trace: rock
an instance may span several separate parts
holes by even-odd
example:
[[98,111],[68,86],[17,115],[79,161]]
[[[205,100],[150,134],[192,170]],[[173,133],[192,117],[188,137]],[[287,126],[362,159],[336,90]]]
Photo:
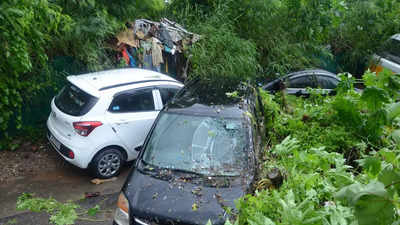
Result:
[[270,180],[275,187],[278,188],[282,185],[283,181],[283,177],[281,172],[278,168],[274,168],[270,170],[267,175],[269,180]]

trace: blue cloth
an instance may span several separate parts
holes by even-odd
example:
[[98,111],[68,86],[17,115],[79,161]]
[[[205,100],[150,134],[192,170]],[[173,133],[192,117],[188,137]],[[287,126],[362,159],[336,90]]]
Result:
[[164,51],[168,53],[171,53],[172,51],[173,50],[166,45],[164,45]]
[[129,63],[131,67],[136,68],[137,67],[136,62],[135,60],[129,52],[128,50],[127,53],[128,57],[129,55]]

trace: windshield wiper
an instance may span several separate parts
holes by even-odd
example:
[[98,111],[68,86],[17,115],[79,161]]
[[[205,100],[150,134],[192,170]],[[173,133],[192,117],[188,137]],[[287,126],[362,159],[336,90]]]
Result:
[[200,176],[201,177],[206,176],[208,175],[204,174],[188,170],[181,169],[177,169],[167,168],[170,170],[174,172],[178,172],[183,173],[194,175]]

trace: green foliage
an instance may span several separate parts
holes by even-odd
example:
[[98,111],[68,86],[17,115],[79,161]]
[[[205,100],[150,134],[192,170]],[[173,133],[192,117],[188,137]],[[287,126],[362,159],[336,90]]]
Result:
[[358,183],[353,184],[343,188],[335,195],[339,200],[344,199],[351,206],[353,206],[355,210],[354,214],[358,221],[358,225],[389,224],[394,223],[395,208],[392,202],[388,199],[389,195],[385,189],[384,183],[373,181],[365,185]]
[[[377,75],[368,71],[367,71],[363,77],[366,86],[361,95],[355,93],[351,91],[340,91],[338,96],[333,103],[333,109],[336,111],[337,115],[336,119],[342,123],[346,128],[347,130],[352,131],[354,135],[358,135],[367,142],[378,143],[381,139],[385,126],[390,128],[389,130],[395,129],[398,125],[394,121],[395,118],[400,115],[400,111],[398,103],[394,103],[394,99],[397,94],[398,90],[395,85],[390,85],[391,79],[386,71]],[[340,84],[338,89],[342,89],[347,84]],[[341,81],[345,83],[349,81],[345,79]]]
[[237,201],[237,205],[239,212],[239,224],[251,224],[256,221],[269,221],[273,224],[345,224],[349,221],[354,218],[350,208],[342,206],[340,203],[334,203],[335,200],[333,194],[341,188],[354,182],[353,177],[349,171],[348,173],[349,166],[345,165],[345,160],[341,154],[335,153],[329,153],[323,148],[316,148],[306,149],[301,147],[299,140],[287,137],[280,144],[276,145],[270,153],[266,153],[268,160],[262,165],[265,170],[272,167],[277,167],[286,172],[286,178],[282,186],[278,189],[262,190]]
[[227,22],[223,22],[224,18],[215,17],[215,19],[201,24],[197,27],[196,31],[202,34],[202,38],[199,42],[195,43],[190,50],[192,67],[190,78],[199,78],[201,82],[210,87],[217,92],[222,91],[227,92],[235,90],[242,81],[246,81],[255,77],[258,67],[256,46],[250,41],[242,39],[235,34],[232,30],[232,26]]
[[17,210],[29,210],[33,212],[46,212],[50,214],[50,222],[57,225],[65,225],[74,224],[74,222],[78,217],[76,210],[79,206],[70,202],[63,204],[59,202],[52,198],[47,199],[39,198],[35,198],[30,194],[25,193],[18,197],[17,204]]
[[[341,224],[356,225],[371,225],[398,224],[400,220],[399,210],[400,206],[400,160],[398,148],[400,139],[399,122],[400,104],[394,100],[394,86],[388,85],[390,79],[378,73],[378,78],[369,76],[374,73],[365,72],[364,79],[367,87],[361,94],[354,91],[354,78],[344,73],[338,88],[338,96],[322,97],[312,90],[310,97],[306,99],[281,95],[272,96],[261,91],[262,101],[271,120],[265,119],[266,127],[270,130],[267,134],[270,145],[265,148],[263,159],[260,163],[259,182],[255,186],[257,190],[236,202],[238,210],[238,224],[255,224],[298,225],[306,224],[337,225]],[[279,188],[272,186],[262,186],[266,183],[270,185],[267,174],[273,169],[279,169],[284,177],[283,183]],[[286,107],[282,107],[283,102],[280,98],[286,98]]]
[[337,75],[340,77],[341,81],[338,85],[336,89],[336,90],[339,95],[342,94],[346,93],[350,91],[354,90],[354,88],[355,78],[349,73],[342,73]]
[[18,197],[16,206],[17,210],[27,210],[38,213],[41,212],[45,212],[50,215],[49,222],[56,225],[67,225],[74,224],[77,219],[83,220],[87,219],[79,216],[86,214],[92,217],[97,215],[100,210],[99,204],[92,208],[89,208],[86,212],[80,213],[76,211],[81,207],[76,204],[69,201],[66,203],[61,203],[56,200],[52,198],[39,198],[34,196],[33,194],[24,193]]
[[[0,44],[2,51],[0,51],[0,126],[1,138],[8,137],[6,130],[11,125],[18,129],[21,128],[21,123],[22,119],[21,114],[22,105],[31,99],[41,89],[47,86],[49,77],[46,75],[48,57],[47,52],[53,42],[53,38],[59,37],[69,30],[71,23],[71,18],[63,14],[61,8],[54,4],[47,1],[39,0],[24,0],[20,1],[12,0],[5,0],[0,3]],[[44,76],[38,80],[38,75]]]
[[100,210],[100,206],[98,205],[94,206],[96,207],[90,208],[87,212],[87,214],[90,216],[95,216],[98,212]]
[[368,63],[371,54],[378,52],[380,47],[387,38],[394,34],[399,32],[400,21],[397,15],[400,13],[400,6],[397,0],[370,0],[366,1],[356,0],[336,0],[331,2],[333,7],[330,10],[332,17],[333,25],[330,29],[330,34],[329,41],[332,47],[332,51],[341,67],[341,71],[348,71],[354,74],[359,74],[363,73]]

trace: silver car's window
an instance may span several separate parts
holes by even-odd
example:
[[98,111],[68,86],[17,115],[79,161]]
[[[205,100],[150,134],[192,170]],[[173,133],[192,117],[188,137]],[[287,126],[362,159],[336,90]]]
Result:
[[308,76],[302,76],[294,78],[291,78],[289,79],[287,87],[290,88],[305,88],[309,87],[312,88],[316,88],[315,84],[313,80],[313,78],[314,77],[306,75]]

